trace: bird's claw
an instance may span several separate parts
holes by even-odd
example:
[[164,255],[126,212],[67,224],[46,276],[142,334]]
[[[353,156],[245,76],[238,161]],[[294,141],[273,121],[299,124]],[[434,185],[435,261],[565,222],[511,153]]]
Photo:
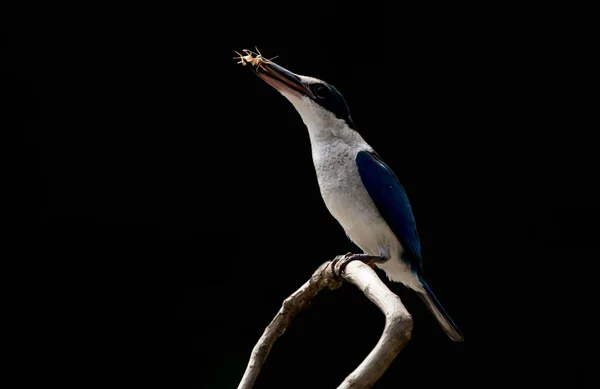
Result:
[[[349,263],[353,261],[358,260],[364,263],[368,266],[374,269],[376,264],[385,262],[389,259],[383,257],[377,256],[373,256],[366,254],[354,254],[350,252],[344,255],[336,256],[332,262],[332,268],[338,268],[338,272],[335,272],[337,276],[341,276],[344,272],[346,267]],[[336,264],[341,261],[339,266]]]

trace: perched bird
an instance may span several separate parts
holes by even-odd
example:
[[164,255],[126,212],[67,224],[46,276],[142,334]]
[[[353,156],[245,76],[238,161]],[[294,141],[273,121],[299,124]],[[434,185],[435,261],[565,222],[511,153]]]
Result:
[[398,282],[417,292],[449,337],[455,341],[463,341],[463,336],[423,278],[421,248],[414,217],[405,191],[393,172],[373,149],[362,137],[355,126],[344,98],[336,88],[324,81],[311,77],[294,74],[260,55],[256,56],[248,50],[243,50],[247,55],[240,55],[240,63],[244,65],[249,63],[259,77],[278,91],[296,108],[308,130],[312,151],[312,156],[322,197],[329,211],[342,227],[351,241],[363,250],[365,254],[378,257],[375,265],[382,269],[391,281]]

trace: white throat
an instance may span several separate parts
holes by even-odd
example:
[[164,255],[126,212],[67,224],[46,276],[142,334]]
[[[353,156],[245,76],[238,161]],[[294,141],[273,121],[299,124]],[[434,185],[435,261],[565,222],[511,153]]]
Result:
[[338,138],[349,141],[354,140],[357,136],[360,137],[355,131],[351,129],[345,121],[336,117],[333,113],[328,111],[307,96],[298,96],[284,92],[280,93],[289,100],[294,106],[300,115],[308,130],[312,145],[324,141],[329,141],[333,138]]

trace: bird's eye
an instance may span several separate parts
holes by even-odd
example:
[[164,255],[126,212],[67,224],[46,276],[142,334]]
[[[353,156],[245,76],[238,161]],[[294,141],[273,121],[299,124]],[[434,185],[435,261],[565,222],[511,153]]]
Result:
[[327,97],[329,93],[329,89],[324,85],[320,84],[317,84],[313,89],[314,94],[319,98],[323,99]]

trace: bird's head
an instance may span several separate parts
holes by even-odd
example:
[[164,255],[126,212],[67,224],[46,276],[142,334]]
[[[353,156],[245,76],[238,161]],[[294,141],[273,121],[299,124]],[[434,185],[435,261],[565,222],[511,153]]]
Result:
[[333,86],[324,81],[311,77],[296,74],[260,56],[254,57],[242,57],[242,62],[251,63],[255,72],[259,77],[278,91],[292,103],[301,116],[311,135],[318,136],[343,136],[343,132],[354,131],[355,127],[351,117],[347,103],[339,91]]

